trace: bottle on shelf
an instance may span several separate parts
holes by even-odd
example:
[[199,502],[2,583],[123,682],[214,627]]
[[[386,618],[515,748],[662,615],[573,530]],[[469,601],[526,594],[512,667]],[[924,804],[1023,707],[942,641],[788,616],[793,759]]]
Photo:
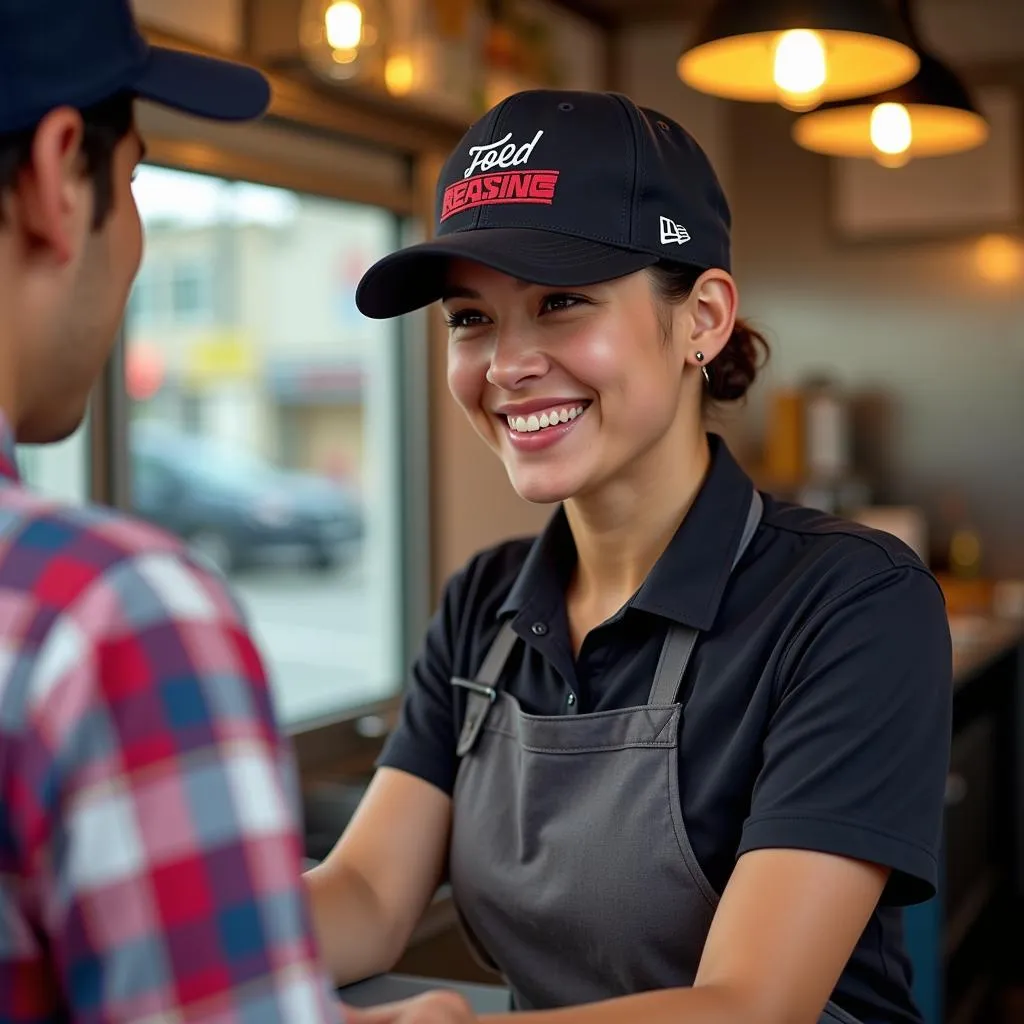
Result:
[[866,481],[854,470],[852,410],[848,397],[834,379],[826,376],[809,378],[802,387],[804,420],[804,458],[805,476],[798,495],[799,502],[833,514],[848,514],[869,504],[871,499],[871,490]]

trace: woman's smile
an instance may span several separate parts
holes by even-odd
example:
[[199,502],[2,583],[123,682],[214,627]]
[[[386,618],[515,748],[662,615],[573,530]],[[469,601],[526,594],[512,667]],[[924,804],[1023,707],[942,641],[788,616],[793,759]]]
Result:
[[507,407],[498,414],[499,422],[503,425],[508,441],[516,451],[528,453],[549,449],[570,435],[591,404],[589,400],[529,402]]

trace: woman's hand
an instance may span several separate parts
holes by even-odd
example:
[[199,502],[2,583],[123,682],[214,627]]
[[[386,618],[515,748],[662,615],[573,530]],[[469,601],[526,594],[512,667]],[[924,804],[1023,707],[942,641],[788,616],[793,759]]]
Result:
[[478,1019],[461,996],[453,992],[437,991],[400,1002],[369,1009],[344,1008],[344,1024],[477,1024]]

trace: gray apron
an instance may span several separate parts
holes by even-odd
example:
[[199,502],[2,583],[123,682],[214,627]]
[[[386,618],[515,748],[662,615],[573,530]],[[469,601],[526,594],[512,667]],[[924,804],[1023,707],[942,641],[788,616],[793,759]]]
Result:
[[[719,898],[696,861],[681,812],[678,742],[683,705],[678,698],[699,631],[674,623],[667,633],[647,705],[598,713],[537,716],[524,713],[515,699],[498,687],[502,669],[518,637],[506,621],[492,645],[475,680],[454,679],[452,684],[469,690],[466,715],[457,750],[461,760],[454,791],[450,877],[455,903],[469,944],[483,965],[504,975],[517,1009],[538,1010],[594,1002],[646,991],[692,985]],[[741,559],[760,521],[762,503],[756,490],[733,567]],[[830,1002],[821,1021],[857,1024],[856,1019]]]

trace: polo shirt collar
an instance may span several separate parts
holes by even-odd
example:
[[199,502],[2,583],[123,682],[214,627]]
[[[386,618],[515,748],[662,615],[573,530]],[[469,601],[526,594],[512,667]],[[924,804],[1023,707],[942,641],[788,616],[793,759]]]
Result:
[[[710,465],[704,482],[683,522],[645,581],[629,603],[629,607],[669,619],[700,630],[711,629],[720,605],[749,511],[753,485],[719,436],[709,433]],[[565,510],[561,506],[535,541],[512,588],[499,611],[499,617],[528,611],[531,616],[545,617],[562,602],[578,556]]]
[[571,529],[563,505],[559,507],[532,545],[522,567],[510,591],[498,612],[499,617],[527,612],[542,618],[548,615],[562,602],[577,560],[577,554]]

